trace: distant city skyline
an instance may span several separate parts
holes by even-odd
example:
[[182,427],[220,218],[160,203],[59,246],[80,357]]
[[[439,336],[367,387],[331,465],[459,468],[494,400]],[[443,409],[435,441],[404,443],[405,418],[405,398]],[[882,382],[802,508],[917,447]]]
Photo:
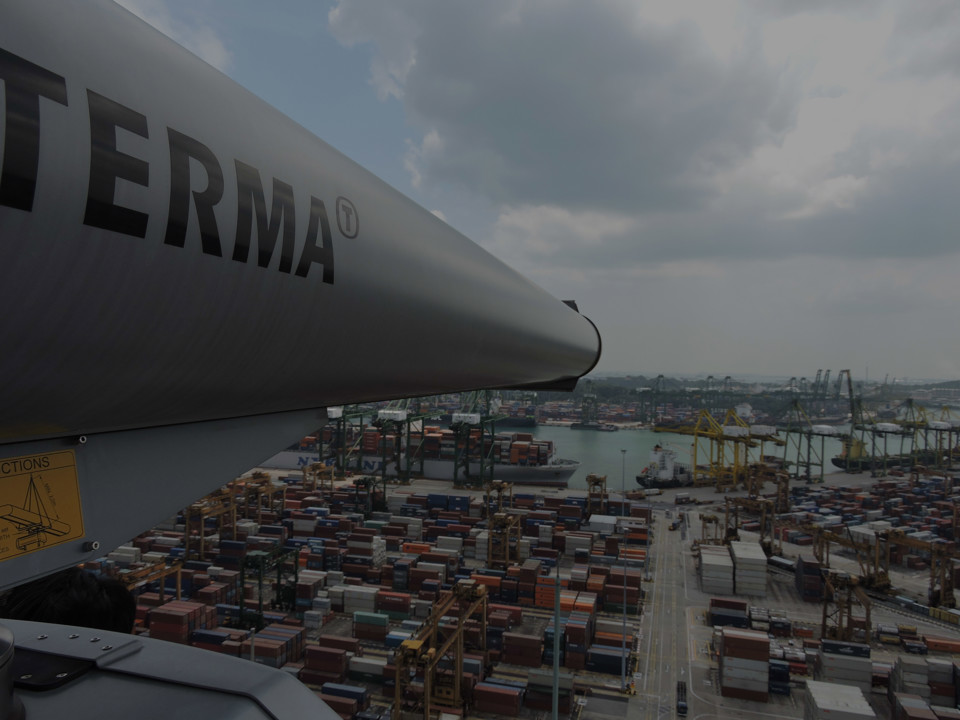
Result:
[[[735,381],[747,383],[759,382],[764,383],[787,382],[792,378],[804,378],[811,382],[816,376],[816,371],[803,375],[775,375],[734,373],[719,371],[709,371],[694,373],[646,372],[635,371],[631,372],[604,371],[589,375],[583,379],[600,378],[631,377],[643,377],[649,379],[655,378],[661,374],[668,378],[689,379],[704,379],[712,375],[716,380],[721,381],[728,376]],[[931,384],[957,381],[959,378],[931,378],[895,377],[889,376],[886,381],[891,384]],[[854,382],[865,382],[882,384],[886,377],[873,377],[859,376],[852,371],[852,378]],[[831,385],[836,382],[836,371],[831,373],[830,381]]]

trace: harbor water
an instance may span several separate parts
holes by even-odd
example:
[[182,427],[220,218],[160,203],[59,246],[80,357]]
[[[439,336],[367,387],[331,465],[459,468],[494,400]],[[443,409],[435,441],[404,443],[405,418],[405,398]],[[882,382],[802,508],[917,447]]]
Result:
[[[614,432],[602,432],[587,430],[575,430],[568,427],[540,424],[534,432],[537,439],[554,441],[556,456],[579,461],[581,465],[569,481],[569,488],[586,489],[586,478],[588,474],[606,475],[608,489],[616,491],[625,486],[628,491],[638,488],[635,477],[650,464],[650,453],[657,444],[677,452],[677,462],[690,464],[693,436],[670,433],[656,433],[649,429],[624,429]],[[823,458],[823,472],[827,474],[839,471],[831,462],[832,457],[839,455],[842,447],[839,437],[813,437],[810,455]],[[794,460],[798,450],[793,442],[785,449],[766,442],[762,454],[784,457],[785,452],[788,459]],[[707,455],[706,443],[702,441],[697,455],[701,463]],[[751,451],[750,461],[758,461],[759,448]],[[811,473],[819,475],[819,469],[811,468]],[[804,442],[803,457],[809,452]]]

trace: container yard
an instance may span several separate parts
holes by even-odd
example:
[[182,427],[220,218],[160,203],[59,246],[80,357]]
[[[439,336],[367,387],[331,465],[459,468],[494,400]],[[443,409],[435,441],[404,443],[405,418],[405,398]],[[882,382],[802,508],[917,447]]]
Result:
[[[553,708],[554,658],[558,658],[557,711],[567,717],[657,717],[674,708],[679,681],[692,716],[705,712],[731,718],[751,711],[787,717],[953,718],[960,682],[960,613],[949,607],[927,605],[932,590],[944,599],[957,573],[952,544],[954,494],[941,478],[907,477],[865,483],[860,477],[837,475],[844,485],[800,485],[791,491],[789,509],[761,521],[746,514],[717,533],[718,496],[708,488],[685,489],[683,506],[672,491],[641,501],[606,489],[605,478],[592,476],[588,491],[519,488],[496,482],[482,491],[458,491],[437,480],[390,487],[385,497],[362,477],[334,482],[330,476],[260,472],[238,480],[87,567],[125,580],[138,596],[137,633],[247,659],[294,675],[343,718],[539,717]],[[868,546],[874,563],[862,563]],[[780,554],[768,559],[764,545]]]

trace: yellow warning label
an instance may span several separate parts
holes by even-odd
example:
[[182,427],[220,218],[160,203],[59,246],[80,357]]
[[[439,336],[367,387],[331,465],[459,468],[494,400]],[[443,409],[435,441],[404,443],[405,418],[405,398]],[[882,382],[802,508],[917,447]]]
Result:
[[68,450],[28,456],[0,459],[0,561],[19,556],[84,537],[83,521],[75,456],[73,450]]

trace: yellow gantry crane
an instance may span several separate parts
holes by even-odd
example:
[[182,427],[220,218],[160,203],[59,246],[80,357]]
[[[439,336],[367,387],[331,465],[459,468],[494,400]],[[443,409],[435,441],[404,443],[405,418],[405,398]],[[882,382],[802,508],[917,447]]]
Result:
[[853,551],[857,560],[860,571],[858,578],[858,584],[874,590],[885,591],[891,586],[888,569],[888,563],[884,563],[879,544],[872,544],[868,542],[854,539],[850,533],[849,528],[844,528],[843,534],[826,530],[818,526],[813,526],[810,531],[814,538],[813,548],[815,557],[826,567],[830,568],[830,545],[836,545]]
[[[412,637],[402,642],[395,655],[396,677],[392,720],[402,720],[405,711],[422,712],[423,720],[431,720],[435,708],[449,708],[460,712],[463,707],[462,682],[465,624],[472,616],[477,615],[480,622],[480,651],[486,655],[486,630],[487,602],[486,587],[471,580],[461,580],[437,602],[430,615]],[[422,698],[408,698],[406,691],[417,672],[422,672],[424,688]],[[451,657],[453,666],[449,673],[438,674],[439,663],[446,657]],[[446,616],[454,616],[456,623],[441,629],[441,620]]]
[[[773,525],[775,514],[775,500],[759,497],[726,497],[725,502],[725,508],[724,525],[726,537],[730,539],[737,538],[740,525],[739,512],[741,508],[757,515],[760,525],[759,536],[759,543],[768,557],[772,554],[772,545]],[[732,514],[734,523],[729,522]]]
[[[732,409],[728,409],[721,423],[708,410],[702,409],[698,414],[695,421],[690,425],[654,427],[655,432],[668,432],[693,436],[692,457],[694,485],[700,487],[712,485],[718,493],[732,490],[742,483],[751,495],[759,494],[765,482],[773,480],[775,471],[764,463],[763,448],[765,442],[783,446],[786,442],[778,437],[776,429],[771,427],[753,429]],[[751,463],[750,450],[760,449],[759,461]]]
[[181,560],[175,559],[168,562],[160,562],[132,570],[120,570],[117,576],[118,581],[131,591],[152,582],[157,581],[159,586],[159,592],[161,604],[165,601],[165,578],[170,575],[176,575],[176,582],[174,590],[171,594],[175,596],[176,600],[180,600],[182,591],[182,574],[183,564]]
[[229,484],[185,508],[183,512],[185,525],[184,540],[184,556],[185,560],[198,559],[203,560],[206,552],[206,519],[215,519],[217,524],[217,533],[221,539],[234,537],[237,517],[236,490]]
[[512,511],[513,499],[512,489],[514,484],[495,480],[485,484],[485,510],[488,522],[487,555],[488,565],[493,568],[506,567],[518,560],[519,545],[522,532],[519,515]]
[[927,552],[930,556],[930,578],[928,596],[929,606],[952,608],[956,606],[952,568],[954,559],[960,558],[960,552],[951,548],[950,544],[940,541],[927,541],[913,538],[898,530],[889,530],[877,534],[877,542],[878,552],[885,569],[889,567],[892,546],[898,546]]
[[334,485],[334,467],[318,462],[303,466],[302,471],[303,480],[302,481],[304,488],[313,492],[333,492],[335,488]]
[[[829,572],[824,580],[825,588],[822,610],[821,637],[841,641],[853,641],[859,639],[858,631],[867,642],[872,627],[871,620],[871,602],[862,588],[857,578],[846,573]],[[858,606],[862,612],[861,617],[854,616]]]

